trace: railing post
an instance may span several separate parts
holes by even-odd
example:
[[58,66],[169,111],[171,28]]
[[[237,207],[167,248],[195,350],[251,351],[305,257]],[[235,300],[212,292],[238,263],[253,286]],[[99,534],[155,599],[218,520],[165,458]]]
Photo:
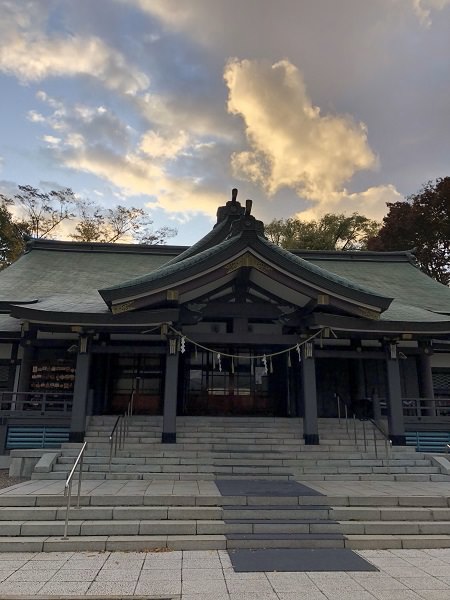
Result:
[[109,463],[109,471],[111,474],[111,467],[113,448],[113,436],[110,436],[110,441],[109,439],[110,445]]
[[357,436],[356,419],[356,415],[357,414],[353,413],[354,432],[354,438],[355,446],[357,443]]
[[348,436],[349,434],[348,415],[348,413],[347,404],[345,403],[344,402],[345,419],[346,425],[346,430]]
[[336,393],[337,408],[338,416],[338,420],[339,426],[341,423],[341,416],[340,401],[340,397],[338,393]]
[[375,427],[373,427],[373,431],[374,445],[376,459],[378,459],[378,455],[377,444],[376,432]]
[[391,453],[392,441],[387,438],[385,438],[385,445],[388,467],[388,474],[391,475]]
[[68,490],[67,506],[66,510],[66,514],[64,530],[64,534],[63,539],[68,539],[68,529],[69,513],[71,501],[72,481],[73,480],[70,480]]
[[362,423],[363,429],[363,434],[364,444],[365,452],[367,452],[367,446],[366,431],[365,422],[363,419]]
[[80,497],[81,491],[82,475],[83,467],[84,451],[81,455],[80,461],[79,472],[78,488],[77,501],[77,508],[81,507],[80,506]]

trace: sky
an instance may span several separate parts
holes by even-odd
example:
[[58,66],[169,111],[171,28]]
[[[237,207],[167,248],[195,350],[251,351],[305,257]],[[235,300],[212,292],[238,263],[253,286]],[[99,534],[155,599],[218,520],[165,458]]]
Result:
[[119,204],[146,208],[157,227],[167,225],[179,229],[171,244],[193,244],[213,227],[217,207],[230,199],[232,187],[239,188],[239,200],[253,199],[253,214],[264,221],[295,216],[311,220],[329,212],[350,214],[355,211],[380,221],[387,212],[386,202],[396,202],[418,191],[425,182],[450,175],[450,0],[75,0],[0,0],[0,194],[13,195],[19,183],[47,190],[69,187],[80,197],[107,207]]

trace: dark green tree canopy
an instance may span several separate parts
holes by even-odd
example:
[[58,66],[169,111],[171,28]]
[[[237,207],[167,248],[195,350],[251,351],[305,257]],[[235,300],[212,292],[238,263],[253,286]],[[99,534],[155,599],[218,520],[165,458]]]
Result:
[[26,223],[15,221],[11,212],[9,203],[2,199],[0,201],[0,270],[12,263],[23,251],[24,245],[23,234],[28,232]]
[[277,219],[265,226],[265,232],[269,240],[276,244],[288,249],[333,250],[360,250],[366,248],[368,238],[375,235],[380,226],[377,222],[357,213],[350,215],[328,213],[316,221],[303,221],[297,218]]
[[417,194],[409,196],[406,200],[394,203],[388,203],[389,213],[384,217],[381,230],[367,241],[369,250],[385,251],[415,249],[415,255],[419,266],[424,272],[438,281],[446,285],[450,285],[450,176],[426,183]]

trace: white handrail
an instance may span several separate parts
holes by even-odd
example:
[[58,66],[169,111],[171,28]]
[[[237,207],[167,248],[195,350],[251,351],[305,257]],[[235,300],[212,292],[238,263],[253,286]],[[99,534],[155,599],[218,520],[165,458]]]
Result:
[[80,464],[79,475],[78,487],[77,502],[77,509],[80,505],[80,497],[82,477],[83,459],[85,450],[87,446],[87,442],[84,442],[76,460],[72,469],[66,481],[64,489],[64,496],[67,496],[67,502],[65,522],[64,533],[63,539],[68,539],[67,533],[68,529],[69,513],[71,501],[72,483],[72,479],[75,472],[77,466]]

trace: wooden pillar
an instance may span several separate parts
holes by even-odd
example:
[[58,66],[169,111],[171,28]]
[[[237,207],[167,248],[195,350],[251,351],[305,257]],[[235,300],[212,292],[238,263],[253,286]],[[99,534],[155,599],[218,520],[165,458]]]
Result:
[[314,348],[313,343],[308,343],[303,346],[301,367],[302,371],[303,403],[304,407],[303,424],[305,444],[315,445],[319,444],[318,422],[317,413],[317,397],[316,382]]
[[36,337],[36,331],[25,333],[25,336],[21,342],[21,357],[19,374],[16,392],[29,392],[31,379],[32,368],[35,357],[35,347],[31,344]]
[[169,345],[166,357],[165,386],[164,384],[164,401],[163,420],[162,443],[176,443],[176,423],[177,403],[178,381],[179,358],[179,354],[176,348],[171,348],[169,339]]
[[418,412],[424,415],[431,416],[436,416],[436,412],[434,398],[434,388],[432,376],[431,359],[431,348],[428,346],[421,347],[421,352],[419,356],[419,386],[421,397],[427,400],[422,404],[423,410]]
[[395,344],[389,344],[386,349],[387,390],[388,392],[388,417],[389,435],[393,445],[405,445],[406,441],[405,436],[403,409],[400,374],[399,361],[397,357],[397,348]]
[[89,384],[89,378],[91,359],[91,354],[86,346],[82,346],[83,352],[79,352],[77,356],[75,377],[72,410],[70,432],[69,437],[69,441],[74,442],[80,442],[84,439],[86,423],[86,414],[88,398]]

